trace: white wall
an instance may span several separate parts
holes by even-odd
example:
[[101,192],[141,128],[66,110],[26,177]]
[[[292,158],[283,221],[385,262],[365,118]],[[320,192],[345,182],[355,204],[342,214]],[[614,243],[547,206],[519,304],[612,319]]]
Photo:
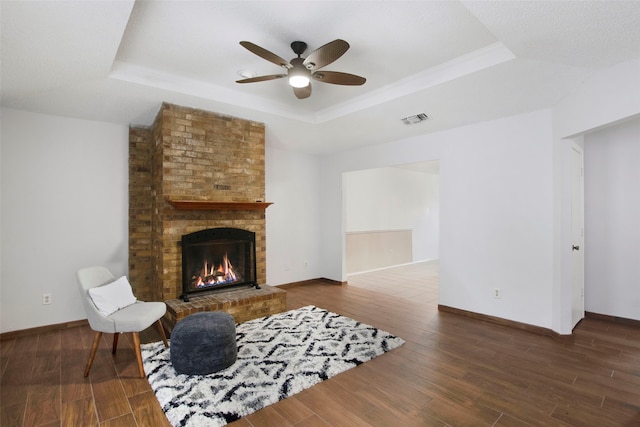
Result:
[[438,258],[439,242],[439,175],[395,167],[386,167],[345,173],[343,177],[345,196],[345,222],[346,232],[398,230],[411,230],[413,238],[413,262]]
[[440,178],[439,174],[426,173],[425,179],[427,197],[424,215],[421,220],[417,221],[414,230],[414,235],[417,236],[413,243],[414,247],[414,261],[437,259],[439,258],[440,237]]
[[[552,134],[550,111],[539,111],[401,141],[345,152],[323,159],[322,174],[326,181],[322,189],[323,229],[329,230],[343,229],[344,208],[340,196],[342,172],[399,164],[440,159],[440,263],[441,277],[440,304],[546,327],[551,325],[553,202]],[[331,278],[344,281],[345,271],[334,267],[343,263],[344,243],[341,235],[331,232],[324,235],[323,256],[326,264],[332,267]],[[493,299],[493,288],[501,288],[503,298]]]
[[585,177],[585,310],[592,312],[640,320],[640,117],[630,121],[586,135],[584,139]]
[[[72,119],[6,109],[2,109],[2,205],[1,244],[2,248],[1,295],[1,332],[17,330],[86,318],[81,302],[75,274],[78,268],[96,264],[105,265],[117,275],[127,274],[128,261],[128,130],[126,126]],[[42,293],[51,293],[52,305],[42,305]]]
[[574,93],[563,100],[554,109],[554,131],[557,137],[564,138],[585,133],[586,131],[609,125],[614,122],[634,116],[640,112],[640,59],[615,65],[594,75]]
[[320,238],[322,231],[318,226],[320,219],[320,207],[319,190],[321,183],[318,158],[308,155],[272,148],[267,144],[265,156],[266,168],[266,200],[275,203],[266,209],[267,261],[267,285],[277,285],[295,282],[313,278],[324,277],[324,267],[320,262]]
[[[551,303],[553,283],[553,178],[551,116],[549,111],[542,111],[458,129],[447,144],[447,150],[441,162],[441,280],[440,303],[446,305],[548,328],[551,327]],[[502,298],[494,299],[493,288],[501,289]]]

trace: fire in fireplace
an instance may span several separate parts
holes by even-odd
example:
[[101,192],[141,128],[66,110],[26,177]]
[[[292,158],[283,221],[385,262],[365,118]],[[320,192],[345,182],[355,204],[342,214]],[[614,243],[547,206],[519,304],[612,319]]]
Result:
[[241,285],[249,285],[259,288],[257,281],[256,272],[255,232],[234,228],[214,228],[199,231],[182,236],[182,245],[183,301],[189,301],[189,296],[205,291],[213,291]]

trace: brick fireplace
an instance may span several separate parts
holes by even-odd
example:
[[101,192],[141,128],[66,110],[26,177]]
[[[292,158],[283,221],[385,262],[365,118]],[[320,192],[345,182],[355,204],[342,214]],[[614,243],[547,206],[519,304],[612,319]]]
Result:
[[[263,124],[242,119],[165,103],[161,107],[151,128],[130,127],[129,171],[129,277],[138,299],[168,302],[169,312],[176,312],[174,306],[182,291],[181,252],[180,242],[183,235],[206,229],[225,227],[243,229],[255,233],[256,277],[259,284],[266,283],[265,210],[268,205],[265,201],[265,129]],[[193,305],[180,308],[184,313],[170,313],[169,323],[173,323],[191,312],[222,308],[218,302],[206,303],[207,296],[202,296]],[[238,306],[238,291],[232,296],[230,306]],[[284,294],[277,304],[277,311],[284,311]],[[266,286],[268,292],[283,291]]]

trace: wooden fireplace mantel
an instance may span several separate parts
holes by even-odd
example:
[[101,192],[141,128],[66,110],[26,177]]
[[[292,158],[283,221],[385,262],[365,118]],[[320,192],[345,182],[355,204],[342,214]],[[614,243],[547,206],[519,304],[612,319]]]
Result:
[[273,203],[271,202],[227,202],[198,200],[184,200],[166,199],[176,210],[264,210]]

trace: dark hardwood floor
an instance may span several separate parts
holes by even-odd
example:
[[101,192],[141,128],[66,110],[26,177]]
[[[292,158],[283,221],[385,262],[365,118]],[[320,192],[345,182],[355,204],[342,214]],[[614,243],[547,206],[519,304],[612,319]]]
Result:
[[[437,264],[422,264],[349,277],[351,285],[337,286],[318,281],[288,289],[287,309],[313,305],[348,316],[398,335],[406,340],[405,345],[287,399],[230,424],[234,427],[261,426],[640,426],[640,327],[588,318],[577,327],[572,342],[562,342],[525,331],[437,311]],[[110,349],[111,336],[104,337],[88,379],[82,377],[93,334],[87,326],[1,341],[1,426],[168,426],[167,422],[146,380],[137,378],[135,357],[127,334],[121,338],[117,355],[112,357]],[[142,338],[146,342],[159,340],[151,328]]]

